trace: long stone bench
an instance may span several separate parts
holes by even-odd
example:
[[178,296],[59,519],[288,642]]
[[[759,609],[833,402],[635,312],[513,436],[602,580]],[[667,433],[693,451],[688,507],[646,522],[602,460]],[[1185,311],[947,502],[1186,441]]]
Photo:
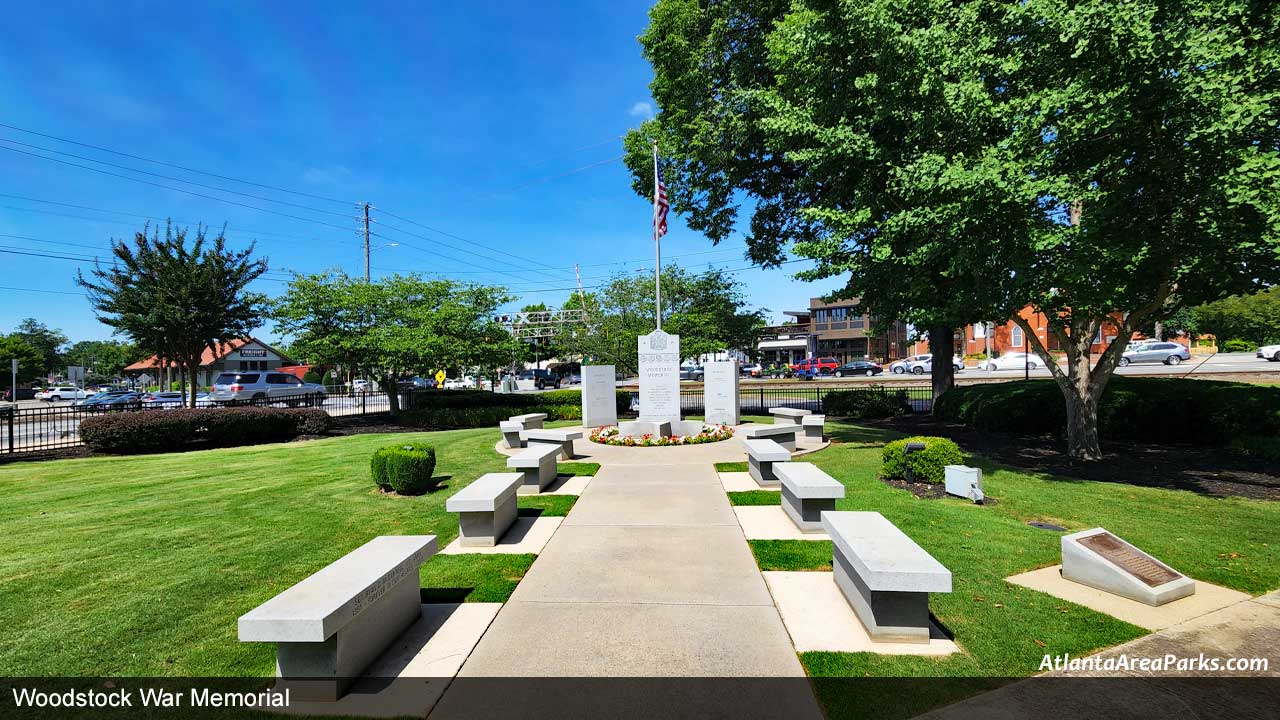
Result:
[[791,455],[787,449],[775,441],[766,439],[748,439],[743,441],[743,445],[747,452],[750,475],[758,484],[776,486],[780,483],[773,469],[776,463],[784,463],[790,461]]
[[805,416],[800,419],[800,423],[803,429],[804,436],[807,441],[818,443],[823,441],[824,435],[825,415],[815,414],[811,414]]
[[583,438],[582,430],[560,429],[536,429],[524,431],[520,437],[529,443],[554,444],[559,448],[566,460],[574,458],[574,440]]
[[421,616],[419,567],[437,551],[437,536],[378,536],[238,618],[238,639],[244,642],[273,642],[277,644],[277,674],[296,700],[338,701],[353,681]]
[[805,462],[782,462],[773,464],[772,471],[781,482],[782,508],[800,530],[807,533],[820,533],[823,529],[821,518],[822,513],[834,511],[836,500],[844,498],[846,490],[842,484],[811,463]]
[[446,503],[446,511],[459,513],[460,545],[467,547],[493,547],[515,521],[517,514],[517,490],[524,477],[522,473],[489,473],[480,477],[448,499]]
[[562,451],[560,445],[535,443],[527,449],[507,459],[507,467],[520,472],[522,476],[522,481],[518,489],[518,494],[537,494],[555,480],[557,473],[557,457]]
[[810,410],[786,407],[775,407],[769,409],[769,413],[774,416],[774,420],[775,424],[797,424],[801,418],[811,414]]
[[801,426],[794,424],[782,424],[750,426],[743,430],[743,436],[748,439],[767,439],[775,441],[790,451],[795,451],[797,436],[801,431]]
[[879,642],[928,643],[930,634],[928,594],[932,592],[950,592],[952,588],[951,572],[878,512],[829,511],[821,514],[821,523],[833,542],[834,580],[873,640]]
[[515,422],[520,422],[524,430],[539,429],[543,427],[543,423],[549,416],[545,413],[530,413],[510,417],[508,421]]
[[524,430],[524,425],[520,422],[512,420],[500,421],[500,430],[502,434],[504,447],[511,449],[516,449],[525,447],[527,443],[522,439],[521,434]]

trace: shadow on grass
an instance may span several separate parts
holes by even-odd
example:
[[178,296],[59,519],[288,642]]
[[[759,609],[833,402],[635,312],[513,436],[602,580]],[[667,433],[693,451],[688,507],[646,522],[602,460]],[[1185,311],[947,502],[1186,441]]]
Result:
[[827,434],[831,441],[867,447],[878,447],[898,438],[903,437],[902,433],[885,428],[846,424],[853,421],[847,421],[836,424],[828,424],[827,429]]
[[444,587],[440,588],[420,588],[420,598],[422,603],[461,603],[466,601],[466,598],[476,589],[473,587]]

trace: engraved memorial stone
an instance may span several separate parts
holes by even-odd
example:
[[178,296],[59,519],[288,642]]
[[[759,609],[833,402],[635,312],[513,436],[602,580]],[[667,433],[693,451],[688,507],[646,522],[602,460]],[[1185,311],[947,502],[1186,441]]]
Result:
[[1103,528],[1094,528],[1061,537],[1063,578],[1153,606],[1158,606],[1194,594],[1195,582]]
[[656,330],[649,334],[638,337],[639,390],[640,394],[640,421],[677,421],[681,420],[679,379],[680,349],[679,336],[669,334],[661,330]]
[[582,370],[582,403],[583,425],[589,428],[617,425],[616,378],[615,365],[583,365]]
[[739,372],[737,360],[713,361],[704,366],[704,398],[705,418],[707,423],[733,425],[738,425],[740,420],[739,405]]

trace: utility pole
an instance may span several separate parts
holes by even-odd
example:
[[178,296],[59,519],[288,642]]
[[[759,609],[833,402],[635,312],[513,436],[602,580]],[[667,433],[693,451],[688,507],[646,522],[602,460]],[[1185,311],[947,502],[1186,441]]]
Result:
[[363,205],[363,240],[364,262],[364,278],[366,282],[370,282],[371,278],[370,269],[370,204],[366,201]]

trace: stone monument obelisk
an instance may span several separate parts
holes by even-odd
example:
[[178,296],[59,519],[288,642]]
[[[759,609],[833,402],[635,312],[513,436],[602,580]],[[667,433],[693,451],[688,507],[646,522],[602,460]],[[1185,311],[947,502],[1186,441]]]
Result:
[[677,422],[681,419],[680,404],[680,386],[679,367],[681,358],[679,336],[666,333],[659,328],[649,334],[638,337],[638,352],[640,405],[639,420],[643,422]]

